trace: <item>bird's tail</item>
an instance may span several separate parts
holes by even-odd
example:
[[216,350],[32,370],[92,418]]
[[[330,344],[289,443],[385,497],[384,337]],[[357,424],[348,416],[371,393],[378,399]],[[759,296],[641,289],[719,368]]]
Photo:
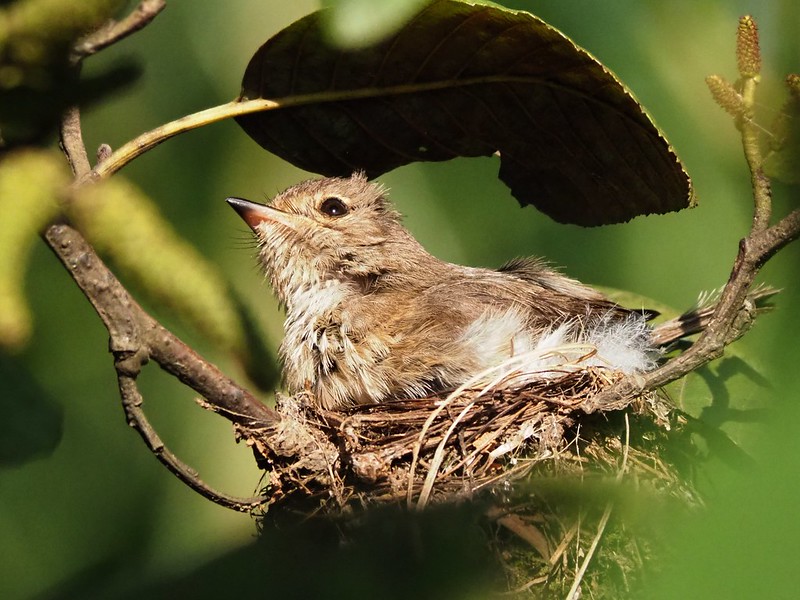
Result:
[[[651,341],[656,347],[665,348],[691,335],[702,332],[707,326],[717,308],[719,292],[715,292],[708,294],[704,294],[699,300],[696,307],[675,318],[668,320],[653,327],[651,334]],[[781,290],[763,285],[755,288],[748,294],[747,298],[755,307],[757,312],[764,312],[772,309],[769,300]]]

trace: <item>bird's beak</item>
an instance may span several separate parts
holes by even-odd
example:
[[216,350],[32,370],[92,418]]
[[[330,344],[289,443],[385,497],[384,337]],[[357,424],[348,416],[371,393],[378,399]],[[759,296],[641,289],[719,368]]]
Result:
[[225,200],[252,229],[256,229],[258,225],[266,221],[280,223],[294,229],[296,228],[296,224],[292,218],[294,216],[268,206],[237,197],[230,197]]

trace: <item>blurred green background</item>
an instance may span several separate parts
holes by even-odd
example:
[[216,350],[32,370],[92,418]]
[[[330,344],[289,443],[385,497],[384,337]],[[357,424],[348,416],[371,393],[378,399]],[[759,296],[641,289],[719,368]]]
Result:
[[[488,158],[404,167],[382,178],[411,230],[432,253],[449,261],[494,267],[515,256],[541,255],[582,281],[632,291],[681,309],[692,305],[699,292],[723,285],[751,216],[749,180],[735,130],[726,114],[711,101],[703,80],[711,72],[735,79],[734,38],[738,16],[751,12],[759,22],[764,58],[761,120],[768,126],[782,100],[783,75],[800,70],[800,8],[794,0],[751,2],[740,0],[605,3],[573,0],[568,2],[503,2],[535,13],[568,35],[618,74],[656,119],[694,179],[700,207],[679,214],[635,219],[632,223],[595,229],[558,225],[530,208],[521,210],[496,177],[498,162]],[[193,573],[217,573],[206,580],[230,585],[239,572],[226,557],[237,556],[257,537],[253,519],[213,505],[181,484],[154,459],[122,418],[106,333],[91,308],[43,243],[38,246],[26,284],[36,318],[36,334],[20,363],[34,375],[40,389],[33,393],[53,430],[61,429],[61,441],[52,453],[20,466],[0,467],[0,598],[63,597],[134,597],[142,589],[157,598],[159,581],[206,581]],[[665,566],[663,579],[651,581],[653,597],[793,597],[793,570],[800,560],[800,478],[800,445],[794,425],[799,422],[800,244],[794,244],[764,268],[762,279],[782,289],[775,312],[764,317],[738,346],[771,384],[720,408],[719,419],[748,426],[754,465],[741,472],[711,461],[702,476],[709,484],[709,512],[695,520],[663,523],[675,538],[673,563]],[[84,134],[90,153],[102,142],[117,147],[142,132],[177,117],[233,99],[251,53],[271,35],[319,5],[310,1],[236,0],[232,2],[175,1],[146,29],[86,63],[87,74],[127,59],[142,65],[145,73],[135,85],[85,113]],[[254,310],[277,347],[282,318],[254,262],[247,230],[222,200],[230,194],[259,200],[309,176],[264,152],[230,120],[177,137],[132,163],[121,172],[148,192],[175,227],[226,274]],[[259,485],[259,473],[247,448],[235,445],[228,422],[194,406],[191,393],[152,367],[141,378],[147,412],[166,443],[212,485],[235,495],[250,495]],[[236,378],[237,368],[154,307],[149,307],[180,335]],[[0,406],[10,421],[19,395],[15,366],[2,372]],[[799,189],[777,185],[775,198],[778,215],[798,206]],[[304,553],[314,552],[313,540],[273,564],[302,563]],[[768,404],[766,417],[737,407]]]

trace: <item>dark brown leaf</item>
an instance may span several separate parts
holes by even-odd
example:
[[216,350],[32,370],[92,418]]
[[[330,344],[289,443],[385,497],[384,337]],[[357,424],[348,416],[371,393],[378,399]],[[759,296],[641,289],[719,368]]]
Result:
[[532,204],[558,221],[587,225],[621,222],[641,214],[670,212],[689,206],[692,200],[691,184],[677,157],[639,104],[606,68],[560,33],[529,13],[448,0],[432,3],[390,39],[369,48],[350,52],[327,45],[318,13],[307,16],[276,35],[258,50],[247,67],[240,99],[266,98],[277,101],[278,108],[238,118],[240,124],[261,146],[304,169],[327,175],[345,175],[362,168],[371,178],[412,161],[445,161],[458,156],[487,156],[499,152],[502,161],[499,175],[522,205]]

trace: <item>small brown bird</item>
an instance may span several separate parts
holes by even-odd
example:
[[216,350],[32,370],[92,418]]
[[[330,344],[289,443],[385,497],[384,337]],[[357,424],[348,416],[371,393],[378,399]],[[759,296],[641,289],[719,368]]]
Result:
[[385,189],[358,173],[349,178],[329,178],[305,181],[282,192],[267,206],[234,197],[226,200],[254,231],[259,245],[259,259],[286,314],[285,335],[281,347],[285,382],[291,393],[308,389],[322,407],[331,409],[359,403],[375,403],[391,398],[416,397],[455,388],[477,376],[513,363],[516,369],[542,377],[564,368],[563,364],[602,365],[629,373],[652,369],[657,359],[644,313],[625,309],[595,290],[550,269],[537,259],[517,259],[496,270],[461,266],[442,261],[429,254],[401,224],[400,215],[389,205]]

